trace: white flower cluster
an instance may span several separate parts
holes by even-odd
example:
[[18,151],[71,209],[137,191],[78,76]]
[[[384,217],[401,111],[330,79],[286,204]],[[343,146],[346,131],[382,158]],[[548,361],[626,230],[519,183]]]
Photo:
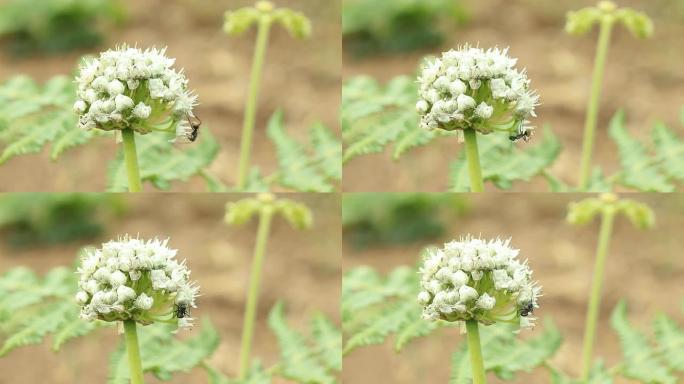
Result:
[[476,320],[484,324],[491,324],[497,321],[518,321],[521,327],[532,327],[534,319],[531,314],[537,306],[537,299],[541,293],[541,288],[531,278],[532,273],[526,262],[520,262],[517,258],[519,250],[510,248],[510,240],[503,241],[499,239],[487,242],[481,239],[467,237],[460,240],[447,243],[443,249],[429,251],[425,256],[423,265],[420,270],[422,291],[418,294],[418,301],[423,307],[423,318],[430,321],[438,320],[455,321]]
[[125,236],[117,241],[111,241],[102,245],[101,249],[87,251],[84,255],[80,266],[77,271],[80,275],[79,291],[76,295],[76,301],[82,306],[81,318],[88,320],[120,321],[132,319],[142,324],[149,324],[155,321],[167,321],[176,318],[180,327],[191,327],[193,318],[189,317],[188,309],[195,306],[195,301],[199,288],[195,283],[189,281],[190,272],[185,263],[176,261],[177,250],[167,248],[167,240],[161,241],[157,239],[146,241]]
[[196,104],[197,96],[187,90],[188,81],[182,73],[171,68],[176,60],[165,57],[165,49],[148,49],[144,51],[137,48],[124,46],[101,53],[99,58],[86,60],[81,66],[76,78],[78,99],[74,105],[74,109],[79,115],[79,127],[85,130],[96,128],[106,130],[120,130],[130,128],[142,134],[148,133],[154,130],[174,132],[178,135],[186,135],[188,131],[187,116],[194,116],[192,110]]
[[462,49],[444,52],[441,58],[435,58],[426,62],[422,68],[419,78],[419,99],[416,105],[417,111],[421,117],[420,126],[425,129],[461,130],[474,129],[485,134],[495,131],[503,131],[508,132],[512,140],[529,137],[533,128],[527,126],[529,116],[536,116],[534,110],[540,97],[528,88],[530,83],[524,71],[519,71],[514,68],[517,60],[508,56],[508,50],[495,48],[486,50],[465,45]]

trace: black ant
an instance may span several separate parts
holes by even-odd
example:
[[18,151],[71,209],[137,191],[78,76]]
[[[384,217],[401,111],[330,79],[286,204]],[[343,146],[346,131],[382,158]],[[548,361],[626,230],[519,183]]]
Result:
[[528,142],[531,136],[531,132],[528,130],[525,131],[513,136],[509,136],[509,140],[510,140],[513,142],[518,141],[516,140],[524,139],[525,142]]
[[191,130],[187,135],[186,133],[186,138],[191,142],[195,142],[198,137],[199,133],[199,129],[202,123],[200,119],[198,117],[194,116],[191,117],[188,113],[186,116],[189,124],[191,128]]
[[520,316],[525,317],[532,313],[533,313],[534,307],[533,303],[530,302],[524,307],[520,309]]
[[189,316],[189,312],[188,307],[184,304],[177,304],[175,307],[175,316],[180,319],[180,318],[184,318]]

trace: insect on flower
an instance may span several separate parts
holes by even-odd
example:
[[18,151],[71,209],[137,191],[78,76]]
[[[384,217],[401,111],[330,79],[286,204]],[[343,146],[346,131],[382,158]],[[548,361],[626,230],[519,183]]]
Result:
[[180,319],[189,316],[189,308],[184,304],[176,304],[175,309],[175,316]]
[[520,316],[525,317],[526,317],[534,311],[534,305],[531,301],[528,305],[520,309]]
[[191,129],[189,133],[186,134],[186,138],[191,142],[194,142],[198,137],[199,133],[199,129],[202,123],[200,119],[196,116],[192,116],[188,114],[185,114]]

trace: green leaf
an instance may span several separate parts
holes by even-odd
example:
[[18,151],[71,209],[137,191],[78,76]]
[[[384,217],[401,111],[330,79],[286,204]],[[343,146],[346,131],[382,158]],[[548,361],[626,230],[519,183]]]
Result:
[[342,318],[345,337],[344,354],[350,353],[357,348],[368,345],[384,343],[392,334],[396,334],[395,350],[399,351],[415,338],[428,335],[437,328],[448,325],[442,322],[428,322],[421,319],[421,307],[415,302],[419,289],[418,275],[411,267],[400,267],[392,271],[385,279],[369,267],[357,267],[346,273],[343,279],[342,294]]
[[[512,380],[517,372],[529,372],[533,369],[542,365],[556,353],[561,344],[561,336],[553,321],[547,320],[544,326],[544,330],[541,334],[526,340],[521,340],[514,332],[517,327],[505,324],[495,324],[491,326],[481,326],[481,343],[486,372],[493,372],[503,380]],[[452,373],[449,384],[470,384],[472,380],[472,374],[470,366],[470,360],[467,349],[465,342],[452,357]]]
[[[322,338],[314,336],[316,347],[310,347],[310,343],[303,335],[289,327],[285,318],[283,302],[278,302],[271,311],[268,318],[269,326],[276,336],[280,348],[282,360],[280,374],[287,379],[305,383],[336,383],[332,370],[336,370],[336,361],[341,360],[340,342],[336,336],[332,335],[330,330],[325,332],[331,337]],[[318,349],[324,341],[326,350]],[[340,357],[332,357],[333,353]],[[334,360],[335,364],[329,364]]]
[[340,160],[341,144],[327,128],[320,124],[314,125],[311,130],[311,147],[298,142],[286,133],[284,126],[282,110],[277,110],[269,121],[267,129],[268,137],[275,143],[279,163],[278,180],[283,186],[304,192],[330,192],[334,190],[332,180],[341,180],[341,164]]
[[75,97],[75,88],[73,80],[63,76],[53,77],[41,88],[31,78],[24,76],[16,76],[0,85],[0,145],[3,149],[0,153],[0,165],[16,156],[40,152],[53,141],[52,158],[55,159],[68,149],[87,142],[95,134],[78,129],[76,123],[77,119],[72,107]]
[[0,349],[0,356],[5,355],[17,348],[29,345],[43,343],[49,335],[54,334],[53,349],[57,350],[65,343],[74,338],[85,335],[96,329],[108,325],[101,322],[88,323],[79,319],[79,308],[73,298],[77,288],[76,274],[72,270],[61,267],[50,270],[42,280],[26,268],[16,268],[9,271],[0,277],[0,320],[0,334],[2,342]]
[[[628,133],[624,125],[625,121],[625,115],[623,111],[618,111],[610,122],[609,135],[617,144],[620,156],[620,161],[623,169],[620,174],[620,183],[628,187],[634,188],[641,191],[656,192],[673,192],[675,188],[669,180],[667,176],[661,172],[659,161],[663,161],[663,155],[670,152],[661,153],[655,159],[650,156],[647,148]],[[682,160],[676,157],[671,159],[676,164]],[[658,135],[663,135],[662,127]],[[671,149],[668,144],[667,150]]]
[[302,39],[310,37],[312,31],[311,22],[303,13],[294,11],[286,8],[282,8],[274,11],[273,14],[273,20],[281,25],[285,29],[286,29],[291,36],[295,38]]
[[[182,372],[188,372],[193,368],[201,365],[203,361],[212,355],[218,346],[219,340],[217,331],[213,325],[208,319],[203,319],[199,334],[184,340],[177,339],[177,335],[172,333],[176,326],[156,324],[138,327],[139,341],[141,348],[141,358],[144,372],[151,372],[161,380],[170,380],[175,373]],[[130,379],[127,357],[125,350],[125,345],[122,340],[117,350],[110,358],[110,372],[107,384],[128,384]]]
[[[491,181],[498,187],[502,189],[510,189],[514,181],[520,180],[527,181],[540,174],[555,161],[560,153],[561,147],[559,140],[547,125],[540,143],[532,145],[524,150],[519,148],[504,135],[500,134],[478,135],[480,154],[480,160],[484,181]],[[450,190],[456,192],[469,191],[470,183],[465,155],[465,151],[461,151],[457,160],[450,166]]]
[[341,117],[342,121],[342,135],[345,146],[343,163],[362,155],[381,152],[394,143],[393,157],[397,159],[412,148],[427,144],[438,136],[453,136],[453,133],[447,133],[423,130],[418,127],[418,116],[415,110],[415,104],[418,92],[415,79],[408,76],[400,76],[393,79],[383,88],[375,79],[367,76],[356,76],[345,82],[343,86]]
[[329,370],[342,371],[342,356],[341,352],[342,346],[342,335],[339,329],[328,319],[323,315],[319,313],[313,317],[311,327],[317,351],[321,351],[321,359],[325,365]]
[[611,325],[617,333],[619,337],[624,357],[622,373],[625,377],[643,382],[672,383],[676,383],[677,379],[670,373],[668,368],[661,360],[657,358],[653,349],[649,344],[647,338],[638,331],[631,327],[627,318],[627,304],[622,300],[613,311],[611,318]]
[[[166,135],[155,133],[144,135],[136,135],[136,146],[140,171],[140,176],[143,181],[149,181],[156,187],[163,190],[169,190],[172,182],[177,180],[186,181],[191,177],[200,173],[213,162],[218,152],[218,144],[208,129],[204,129],[200,138],[197,142],[179,146],[170,143]],[[108,192],[122,192],[128,190],[128,180],[122,150],[120,150],[115,159],[108,165]]]
[[661,314],[655,319],[654,326],[656,340],[658,344],[658,348],[669,367],[680,372],[684,372],[684,354],[681,352],[684,351],[684,330],[680,327],[671,319],[666,316]]

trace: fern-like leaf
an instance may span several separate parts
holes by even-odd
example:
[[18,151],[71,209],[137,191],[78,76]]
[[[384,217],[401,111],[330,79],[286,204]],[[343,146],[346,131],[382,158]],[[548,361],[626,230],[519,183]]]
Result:
[[667,384],[670,383],[676,383],[677,379],[672,374],[668,368],[657,356],[645,336],[631,326],[627,318],[627,304],[623,301],[617,305],[612,314],[611,319],[612,326],[617,333],[619,337],[624,357],[622,373],[625,377],[649,383],[654,382]]
[[321,124],[315,124],[310,131],[311,142],[310,146],[300,143],[288,135],[285,130],[282,110],[277,110],[268,123],[267,132],[268,136],[275,144],[278,156],[279,168],[277,179],[283,186],[304,192],[329,192],[335,189],[331,182],[341,179],[341,144],[331,131]]
[[0,278],[0,321],[0,334],[2,341],[0,348],[0,356],[4,355],[17,348],[33,344],[42,344],[47,336],[53,335],[53,350],[57,350],[68,341],[74,338],[85,335],[96,329],[108,325],[102,322],[87,323],[79,319],[79,309],[73,298],[77,283],[75,274],[70,269],[61,267],[53,269],[42,279],[26,268],[16,268],[9,271]]
[[396,334],[396,339],[394,344],[395,350],[399,351],[412,340],[418,337],[427,335],[436,329],[447,324],[440,322],[433,323],[422,320],[420,307],[416,302],[416,297],[419,291],[418,275],[413,268],[405,267],[400,267],[391,272],[385,279],[372,269],[367,267],[357,267],[346,273],[343,280],[342,295],[342,317],[345,336],[344,354],[349,353],[355,349],[367,345],[384,343],[391,334]]
[[625,126],[625,115],[623,111],[618,111],[610,122],[609,134],[618,146],[622,170],[618,175],[618,182],[628,187],[650,192],[673,192],[675,188],[674,180],[684,181],[684,142],[663,124],[657,124],[652,131],[652,137],[654,144],[653,151],[630,135]]
[[[208,319],[203,319],[199,334],[181,341],[173,332],[176,326],[162,325],[152,325],[139,328],[139,343],[141,347],[141,358],[144,372],[151,372],[158,378],[162,380],[170,380],[175,372],[188,372],[193,368],[201,365],[204,360],[212,355],[218,346],[219,340],[218,334],[214,326]],[[123,341],[110,358],[110,372],[107,384],[128,384],[130,379],[128,364]]]
[[[269,326],[276,336],[280,347],[282,361],[280,370],[280,375],[290,380],[305,383],[319,383],[324,384],[337,382],[333,373],[338,367],[337,361],[341,359],[341,337],[336,336],[334,331],[327,329],[323,338],[320,326],[314,327],[314,342],[310,341],[300,333],[290,328],[287,323],[284,312],[284,304],[280,302],[274,306],[269,315],[268,322]],[[325,325],[329,329],[332,325]],[[340,356],[336,358],[333,354]]]
[[[478,135],[478,140],[480,144],[480,161],[484,180],[493,182],[499,189],[510,189],[514,181],[520,180],[527,181],[540,174],[555,161],[560,153],[561,145],[558,139],[549,128],[545,127],[541,141],[524,150],[517,147],[503,134]],[[450,167],[450,190],[456,192],[469,191],[470,183],[465,155],[465,151],[461,151],[458,158]]]
[[75,88],[73,80],[63,76],[54,77],[45,83],[42,87],[36,84],[31,78],[24,76],[17,76],[0,85],[0,144],[3,148],[0,154],[0,165],[15,156],[41,152],[49,143],[54,142],[50,156],[55,159],[67,149],[85,143],[94,136],[94,133],[82,131],[76,127],[76,116],[72,109],[75,98]]
[[[542,365],[556,353],[561,343],[561,336],[555,324],[549,320],[545,322],[544,330],[541,334],[526,340],[522,340],[514,332],[516,327],[505,324],[499,324],[481,327],[481,343],[486,371],[495,373],[499,377],[505,380],[512,380],[517,372],[529,372],[533,369]],[[449,384],[468,384],[472,382],[472,375],[467,347],[464,343],[452,358],[452,373]]]
[[[208,129],[204,129],[200,138],[196,143],[180,146],[170,143],[165,135],[160,134],[136,135],[136,143],[140,176],[143,181],[149,181],[156,187],[163,190],[169,190],[172,182],[177,180],[186,181],[192,176],[200,174],[215,158],[218,152],[218,143]],[[122,192],[128,190],[127,175],[122,150],[120,150],[116,157],[108,166],[108,192]]]
[[684,372],[684,354],[681,352],[684,351],[684,330],[680,327],[671,319],[664,315],[661,315],[656,318],[654,325],[655,335],[658,346],[666,363],[668,364],[670,368],[677,371]]
[[396,159],[409,150],[415,147],[426,144],[439,135],[453,135],[436,131],[429,132],[418,128],[418,116],[415,110],[417,90],[415,79],[408,76],[400,76],[393,79],[385,86],[381,86],[375,79],[367,76],[357,76],[346,82],[343,86],[341,117],[342,121],[342,132],[345,149],[343,156],[343,163],[362,155],[383,152],[387,146],[394,144],[393,157]]

